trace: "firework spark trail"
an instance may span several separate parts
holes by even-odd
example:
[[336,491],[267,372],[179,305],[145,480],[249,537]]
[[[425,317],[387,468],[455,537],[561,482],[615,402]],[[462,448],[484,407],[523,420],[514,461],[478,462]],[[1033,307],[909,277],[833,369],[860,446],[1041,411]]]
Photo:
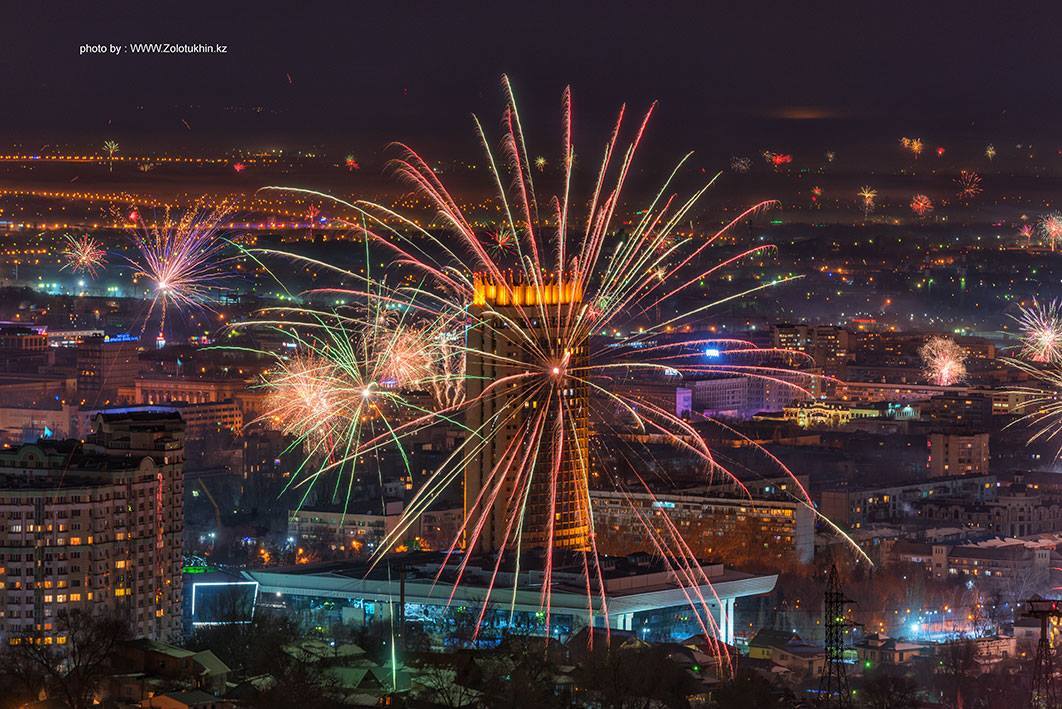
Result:
[[61,270],[69,269],[75,272],[81,272],[86,274],[91,278],[95,278],[107,263],[106,252],[99,241],[88,235],[77,237],[70,235],[64,235],[66,245],[62,253],[66,261]]
[[1042,304],[1034,298],[1030,306],[1021,306],[1018,315],[1011,317],[1018,325],[1022,333],[1021,356],[1037,363],[1059,362],[1062,358],[1062,305],[1057,300]]
[[228,290],[234,277],[232,266],[234,257],[225,255],[230,243],[223,235],[221,225],[229,213],[225,205],[212,209],[191,209],[174,219],[167,209],[160,223],[151,226],[141,221],[142,233],[137,235],[136,244],[139,253],[128,260],[134,269],[134,281],[143,278],[149,283],[151,297],[144,325],[156,310],[160,313],[159,336],[163,337],[168,314],[171,309],[184,310],[213,309],[219,294]]
[[[1027,443],[1050,442],[1057,440],[1062,432],[1062,365],[1056,361],[1044,364],[1035,364],[1012,358],[1003,358],[1004,362],[1030,377],[1038,383],[1036,386],[1023,386],[1015,387],[1008,392],[1018,398],[1020,402],[1016,409],[1021,416],[1007,426],[1024,425],[1033,428]],[[1062,459],[1062,444],[1055,452],[1055,461]]]
[[[421,314],[463,324],[465,332],[497,339],[499,347],[455,346],[469,362],[473,358],[497,373],[478,391],[444,409],[448,417],[490,401],[497,412],[468,432],[464,442],[426,481],[376,555],[379,560],[409,529],[417,517],[475,462],[502,428],[514,431],[484,471],[480,485],[466,501],[466,516],[439,569],[440,576],[459,549],[476,550],[496,506],[504,505],[499,531],[501,557],[511,551],[519,564],[522,549],[541,547],[545,580],[541,600],[549,623],[559,504],[576,509],[589,531],[569,551],[582,555],[581,567],[595,573],[586,585],[604,595],[588,491],[588,456],[579,427],[589,413],[582,405],[617,404],[632,416],[637,428],[664,436],[677,448],[692,453],[710,469],[732,475],[715,457],[695,427],[675,414],[608,387],[614,372],[660,372],[669,369],[692,376],[724,372],[762,378],[792,387],[796,399],[810,390],[789,378],[792,368],[756,363],[755,357],[798,359],[807,355],[782,350],[748,347],[743,360],[706,365],[691,361],[690,353],[649,342],[675,322],[686,322],[724,303],[795,279],[782,275],[737,292],[696,298],[688,311],[681,304],[694,284],[746,259],[773,254],[771,245],[758,246],[704,267],[695,263],[735,225],[752,217],[770,203],[756,205],[707,238],[675,239],[676,227],[686,222],[717,174],[685,198],[677,198],[671,186],[690,155],[682,157],[638,218],[623,220],[618,213],[626,207],[621,194],[655,105],[650,105],[626,146],[621,147],[625,109],[621,109],[602,156],[582,220],[573,219],[569,196],[574,158],[570,90],[562,99],[564,161],[561,193],[544,200],[537,193],[511,84],[503,78],[505,99],[499,160],[479,119],[474,123],[495,189],[502,229],[512,236],[512,254],[499,255],[490,250],[426,159],[402,144],[391,170],[431,202],[436,217],[452,233],[442,236],[383,206],[362,201],[352,203],[310,190],[293,190],[345,205],[368,224],[365,237],[394,255],[393,266],[417,271],[429,286],[388,291],[386,299],[416,298]],[[702,588],[712,588],[690,546],[642,520],[648,542],[676,577],[706,635],[713,622]],[[531,490],[541,488],[545,494],[544,528],[536,530],[529,513]],[[592,337],[606,330],[627,332],[619,340],[590,354]],[[638,328],[632,320],[663,308],[662,321]],[[472,554],[466,552],[457,563],[454,590],[460,584]],[[577,494],[566,491],[568,476],[574,476]],[[350,293],[362,295],[373,290],[369,284]],[[627,226],[620,238],[615,225],[621,221]],[[816,376],[805,372],[794,375],[811,381]],[[363,445],[382,445],[379,435]]]
[[963,348],[950,338],[939,336],[933,336],[928,339],[919,350],[924,366],[923,373],[927,380],[936,386],[951,386],[963,380],[966,376],[965,355]]

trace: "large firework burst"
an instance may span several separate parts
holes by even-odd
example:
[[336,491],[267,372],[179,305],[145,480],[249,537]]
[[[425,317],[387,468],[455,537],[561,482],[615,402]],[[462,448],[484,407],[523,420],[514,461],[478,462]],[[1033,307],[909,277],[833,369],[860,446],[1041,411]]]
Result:
[[[519,560],[529,548],[543,554],[542,602],[548,626],[555,548],[582,559],[590,614],[608,617],[588,491],[593,438],[587,431],[625,420],[632,431],[664,440],[702,461],[707,474],[731,475],[707,445],[698,426],[651,401],[612,385],[628,377],[708,377],[727,372],[788,389],[795,398],[809,395],[817,376],[796,367],[809,363],[804,353],[760,347],[746,341],[693,335],[676,339],[670,333],[703,325],[711,308],[797,278],[781,274],[732,291],[706,284],[740,263],[767,262],[777,249],[765,243],[710,258],[732,226],[749,220],[772,203],[754,204],[716,232],[676,239],[676,230],[691,220],[699,201],[718,175],[679,198],[674,185],[690,155],[683,156],[645,207],[626,217],[623,190],[654,106],[636,123],[630,143],[621,144],[627,110],[621,108],[591,185],[576,197],[572,169],[575,159],[570,92],[565,89],[557,190],[552,195],[536,187],[515,98],[508,80],[503,78],[506,101],[499,149],[494,148],[481,122],[475,121],[501,217],[497,228],[512,235],[511,254],[491,250],[428,162],[404,145],[393,169],[429,201],[446,233],[421,227],[416,220],[374,203],[334,201],[354,211],[373,242],[393,254],[393,263],[416,274],[417,286],[388,290],[386,300],[448,323],[464,323],[463,355],[467,375],[465,400],[439,410],[452,420],[460,410],[468,426],[464,444],[422,485],[382,550],[392,547],[430,504],[466,474],[466,516],[442,566],[454,565],[459,584],[471,554],[452,561],[459,549],[495,551],[494,579],[506,558]],[[648,545],[682,587],[705,634],[716,635],[704,591],[711,584],[680,531],[672,525],[661,529],[641,518]],[[647,479],[639,475],[632,490],[653,496]],[[374,289],[366,280],[365,288],[346,292],[371,299]],[[812,503],[797,481],[796,498],[810,507]],[[610,484],[629,492],[627,481],[615,479]],[[705,351],[726,354],[706,362]],[[763,451],[771,462],[792,475],[779,461]],[[377,436],[364,445],[379,445],[385,437]]]
[[99,241],[89,235],[84,235],[80,237],[75,237],[71,235],[63,235],[66,245],[62,253],[66,261],[61,270],[69,269],[75,272],[81,272],[86,274],[91,278],[95,278],[106,263],[106,252]]
[[1040,233],[1045,243],[1047,243],[1053,252],[1056,248],[1056,244],[1062,237],[1062,213],[1058,212],[1052,212],[1041,217],[1038,223]]
[[229,213],[224,206],[211,209],[192,209],[175,218],[167,211],[156,225],[149,225],[141,221],[141,232],[137,234],[136,245],[138,252],[130,261],[135,270],[134,280],[144,279],[149,287],[150,303],[144,323],[158,310],[160,318],[159,335],[163,334],[168,313],[172,309],[211,309],[219,294],[227,290],[234,276],[231,267],[232,258],[224,255],[230,243],[224,238],[222,223]]
[[1057,300],[1042,304],[1034,298],[1029,306],[1021,306],[1018,315],[1012,317],[1018,324],[1022,333],[1021,356],[1037,363],[1055,362],[1062,359],[1062,307]]
[[[384,447],[395,447],[407,461],[403,443],[407,435],[440,421],[458,423],[447,415],[463,401],[464,361],[453,339],[461,324],[440,317],[426,318],[414,295],[407,298],[401,311],[394,309],[400,292],[363,274],[347,276],[366,283],[366,290],[358,292],[357,302],[334,309],[318,309],[308,305],[266,308],[257,318],[234,326],[241,330],[269,329],[295,347],[294,356],[257,351],[277,361],[264,377],[263,386],[269,393],[267,411],[261,418],[292,437],[307,456],[289,484],[304,489],[301,505],[322,477],[331,472],[336,479],[332,500],[346,504],[364,467],[365,456],[378,453]],[[259,253],[276,254],[263,248]]]
[[965,352],[953,339],[941,336],[932,336],[924,343],[919,352],[924,364],[924,375],[929,382],[938,386],[952,386],[966,377]]

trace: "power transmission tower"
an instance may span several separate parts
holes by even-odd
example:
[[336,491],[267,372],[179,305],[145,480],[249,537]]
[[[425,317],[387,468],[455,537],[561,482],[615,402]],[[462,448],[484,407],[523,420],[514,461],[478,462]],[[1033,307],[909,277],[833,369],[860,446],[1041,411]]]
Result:
[[851,707],[851,696],[844,659],[844,633],[849,624],[845,617],[845,605],[854,602],[845,597],[841,588],[836,566],[832,565],[829,571],[824,600],[825,653],[826,657],[820,680],[819,695],[819,706],[835,709],[847,709]]
[[1053,650],[1050,641],[1050,620],[1062,618],[1062,604],[1058,601],[1034,598],[1026,601],[1027,609],[1026,615],[1040,619],[1041,623],[1041,631],[1035,660],[1030,705],[1033,709],[1058,709],[1059,705],[1053,682],[1054,665]]

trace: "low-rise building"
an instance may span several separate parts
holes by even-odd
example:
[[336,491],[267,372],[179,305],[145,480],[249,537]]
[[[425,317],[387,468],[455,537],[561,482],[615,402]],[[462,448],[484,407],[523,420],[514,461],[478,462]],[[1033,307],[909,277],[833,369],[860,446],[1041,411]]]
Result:
[[852,528],[859,528],[870,522],[885,522],[916,515],[915,503],[929,499],[944,498],[958,498],[979,501],[995,498],[998,491],[996,477],[991,475],[958,475],[927,480],[916,480],[899,484],[881,485],[860,485],[844,484],[820,492],[820,507],[823,514],[834,522]]
[[345,510],[340,506],[309,506],[294,510],[289,514],[288,533],[300,545],[310,548],[327,548],[331,550],[346,550],[369,553],[373,552],[398,525],[402,515],[403,506],[401,501],[386,502],[385,509],[370,509],[366,506],[354,506]]
[[989,434],[984,432],[949,431],[929,433],[929,448],[928,469],[931,477],[940,477],[956,475],[985,474],[989,472]]
[[814,557],[814,512],[798,500],[797,484],[792,480],[776,480],[740,492],[719,486],[657,494],[590,490],[598,550],[603,554],[624,555],[636,552],[655,552],[655,547],[644,525],[651,524],[659,538],[669,538],[671,529],[678,528],[693,554],[699,558],[718,559],[737,564],[767,558],[799,563],[809,563]]

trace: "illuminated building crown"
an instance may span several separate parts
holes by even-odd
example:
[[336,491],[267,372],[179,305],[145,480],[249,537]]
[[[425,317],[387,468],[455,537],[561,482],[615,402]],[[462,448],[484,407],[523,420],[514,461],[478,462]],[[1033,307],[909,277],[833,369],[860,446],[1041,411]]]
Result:
[[472,302],[473,306],[518,307],[578,303],[582,301],[582,285],[576,280],[566,280],[556,274],[548,273],[543,274],[541,283],[526,282],[523,274],[515,275],[511,272],[506,272],[498,279],[487,274],[477,273],[473,274],[473,295]]

